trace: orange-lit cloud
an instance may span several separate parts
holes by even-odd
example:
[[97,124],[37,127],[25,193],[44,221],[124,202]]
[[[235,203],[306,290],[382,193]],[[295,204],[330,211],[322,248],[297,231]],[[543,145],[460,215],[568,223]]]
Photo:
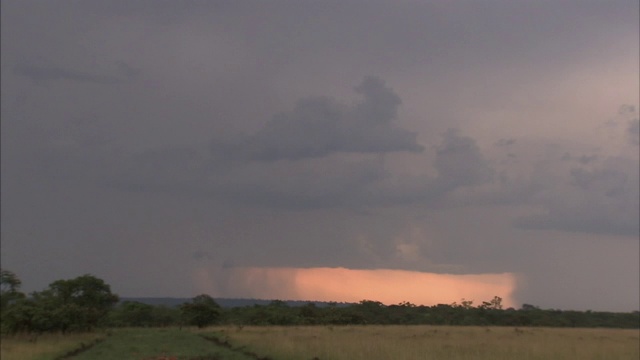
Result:
[[227,268],[225,294],[219,295],[273,299],[306,300],[350,302],[357,302],[364,299],[379,301],[386,304],[396,304],[406,301],[416,304],[433,305],[441,303],[447,304],[459,301],[463,298],[474,301],[479,304],[496,296],[502,297],[504,306],[516,306],[512,295],[516,286],[517,276],[512,273],[488,274],[468,274],[462,275],[427,273],[411,271],[382,269],[368,270],[358,270],[341,268]]

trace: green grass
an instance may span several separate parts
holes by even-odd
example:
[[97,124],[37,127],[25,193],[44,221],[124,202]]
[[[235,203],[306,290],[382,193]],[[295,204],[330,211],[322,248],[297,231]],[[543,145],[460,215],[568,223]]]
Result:
[[267,355],[277,360],[311,359],[315,357],[324,360],[365,360],[387,359],[400,360],[457,359],[494,360],[507,359],[530,360],[567,359],[596,360],[640,359],[640,330],[535,328],[481,327],[413,326],[319,326],[310,327],[220,327],[215,333],[219,338],[226,339],[235,346],[244,345],[257,353]]
[[105,333],[71,334],[66,335],[58,334],[41,335],[37,337],[29,335],[9,336],[2,336],[1,347],[2,351],[0,359],[5,360],[51,360],[58,359],[64,355],[93,343],[99,339],[103,340],[87,350],[69,358],[76,360],[109,360],[176,359],[183,360],[192,359],[243,360],[254,359],[240,351],[224,347],[205,339],[199,334],[191,329],[165,328],[132,328],[112,330],[109,337]]
[[106,337],[105,333],[86,333],[84,334],[70,334],[64,335],[60,334],[28,335],[24,334],[11,336],[3,335],[0,344],[0,359],[5,360],[41,360],[54,359],[59,357],[83,346],[94,343],[95,341]]
[[132,360],[165,358],[174,359],[208,359],[241,360],[252,359],[245,355],[218,345],[206,340],[189,329],[182,330],[175,328],[152,328],[148,329],[137,328],[114,330],[113,334],[105,341],[84,352],[73,358],[79,360]]

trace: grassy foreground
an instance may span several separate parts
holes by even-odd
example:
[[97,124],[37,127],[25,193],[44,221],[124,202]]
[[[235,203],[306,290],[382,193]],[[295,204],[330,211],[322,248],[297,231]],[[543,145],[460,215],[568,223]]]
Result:
[[534,328],[417,326],[358,326],[324,327],[228,327],[216,329],[216,336],[227,340],[235,346],[244,345],[259,354],[266,354],[277,360],[317,359],[328,360],[360,360],[392,359],[396,360],[455,359],[516,359],[520,360],[577,359],[640,359],[640,330],[598,329]]
[[205,339],[188,329],[181,330],[176,328],[154,328],[148,329],[137,328],[116,330],[106,341],[100,343],[91,349],[72,358],[79,360],[115,360],[168,359],[194,359],[203,360],[207,359],[242,360],[253,359],[244,354],[218,345]]
[[[33,337],[29,335],[2,337],[2,353],[0,357],[3,360],[52,360],[59,359],[90,360],[198,360],[254,360],[255,357],[205,339],[200,335],[188,329],[181,330],[177,328],[133,328],[113,330],[110,336],[103,334],[42,335],[33,342]],[[74,351],[86,347],[89,343],[95,345],[73,356],[64,356]],[[96,343],[96,339],[103,340]]]
[[[95,346],[68,359],[87,360],[243,360],[267,359],[288,360],[310,359],[333,360],[355,360],[472,359],[476,360],[491,359],[545,360],[550,359],[640,359],[640,330],[597,329],[477,327],[423,326],[372,326],[243,327],[218,327],[201,330],[170,328],[139,328],[113,330],[109,337],[105,334],[43,335],[35,339],[29,336],[2,337],[1,360],[33,360],[60,359],[63,355],[101,339]],[[217,342],[205,338],[218,338]]]
[[0,342],[0,359],[5,360],[45,360],[58,358],[73,351],[89,345],[106,338],[106,334],[102,333],[90,333],[86,334],[79,334],[65,335],[59,334],[27,335],[3,336]]

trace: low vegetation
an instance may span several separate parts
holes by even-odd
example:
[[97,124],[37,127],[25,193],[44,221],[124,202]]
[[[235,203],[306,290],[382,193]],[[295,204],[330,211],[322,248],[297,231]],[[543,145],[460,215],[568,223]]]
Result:
[[102,332],[98,333],[79,333],[73,334],[51,333],[38,335],[34,334],[3,335],[0,345],[0,359],[5,360],[36,360],[59,359],[67,355],[91,346],[106,338],[106,334]]
[[450,359],[508,359],[531,360],[566,359],[640,359],[640,337],[637,330],[608,329],[578,329],[487,327],[419,326],[371,326],[250,327],[229,327],[219,328],[212,334],[233,345],[243,345],[259,354],[266,354],[274,359],[284,360],[305,359],[340,360],[369,360],[384,359],[407,360]]

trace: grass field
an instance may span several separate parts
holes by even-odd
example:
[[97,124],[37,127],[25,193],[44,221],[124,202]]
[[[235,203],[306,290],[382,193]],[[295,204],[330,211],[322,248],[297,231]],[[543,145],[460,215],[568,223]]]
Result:
[[[170,360],[249,360],[254,359],[291,360],[363,360],[390,359],[394,360],[433,359],[515,359],[520,360],[545,359],[631,359],[636,360],[640,358],[640,330],[599,329],[519,328],[494,327],[399,326],[318,326],[314,327],[217,327],[200,330],[171,328],[137,329],[114,329],[109,337],[102,333],[66,335],[42,335],[35,340],[28,336],[3,337],[1,360],[34,360],[57,359],[71,351],[103,339],[93,347],[70,358],[80,360]],[[218,342],[210,341],[205,337],[216,337]]]
[[64,335],[60,334],[30,335],[3,336],[0,342],[0,359],[5,360],[38,360],[55,359],[75,350],[89,345],[106,338],[106,334],[102,333],[91,333],[87,334],[80,334]]
[[335,360],[360,360],[391,359],[395,360],[432,359],[516,359],[520,360],[577,359],[631,359],[636,360],[640,358],[640,330],[534,328],[478,327],[412,326],[359,326],[325,327],[229,327],[216,329],[216,335],[234,345],[245,345],[252,350],[278,360],[308,359]]
[[181,359],[214,360],[252,360],[256,357],[248,355],[239,350],[232,350],[227,347],[205,339],[202,335],[188,329],[181,330],[177,328],[134,328],[130,329],[120,329],[101,334],[41,335],[35,341],[33,336],[26,335],[3,337],[1,342],[2,346],[1,360],[49,360],[60,359],[74,350],[86,348],[90,344],[96,344],[85,350],[64,359],[85,360],[155,360],[159,359],[168,360]]
[[84,360],[114,360],[167,359],[194,359],[203,360],[207,359],[242,360],[252,359],[252,357],[216,344],[203,338],[189,329],[166,328],[146,329],[136,328],[138,329],[125,329],[115,330],[109,338],[87,351],[71,359]]

